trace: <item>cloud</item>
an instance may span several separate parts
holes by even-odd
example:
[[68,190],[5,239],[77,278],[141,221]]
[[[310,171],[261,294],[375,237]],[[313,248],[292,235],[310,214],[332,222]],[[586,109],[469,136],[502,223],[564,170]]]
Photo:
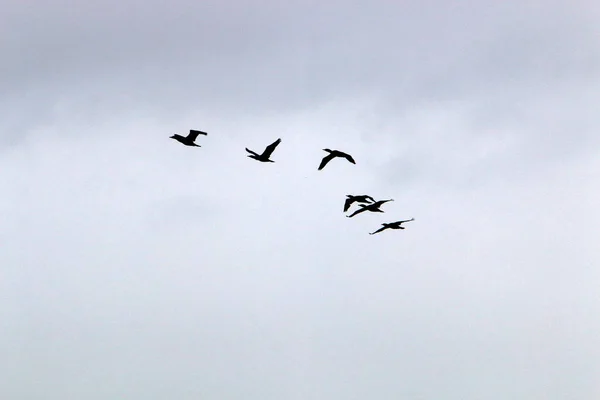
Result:
[[[0,124],[0,216],[0,291],[3,295],[1,346],[6,372],[0,398],[92,399],[97,398],[311,398],[588,399],[598,393],[597,289],[598,161],[598,73],[597,9],[591,3],[531,2],[458,5],[444,2],[365,3],[333,2],[114,2],[71,4],[55,1],[35,5],[11,1],[0,19],[2,59],[0,100],[5,116]],[[342,209],[346,193],[396,199],[380,212],[345,219]],[[271,165],[248,159],[244,148],[259,149],[281,137]],[[324,148],[338,148],[355,156],[356,166],[339,159],[317,172]],[[168,137],[192,129],[206,130],[200,148],[186,148]],[[407,229],[369,236],[382,222],[416,217]]]

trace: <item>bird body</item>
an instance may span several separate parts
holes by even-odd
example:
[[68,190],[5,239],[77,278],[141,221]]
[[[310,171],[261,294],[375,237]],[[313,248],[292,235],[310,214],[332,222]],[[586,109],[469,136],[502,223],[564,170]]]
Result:
[[398,221],[390,223],[383,223],[381,228],[371,233],[368,233],[371,235],[376,234],[383,231],[383,230],[390,229],[405,229],[401,224],[405,222],[415,221],[414,220],[414,218],[412,218],[408,220]]
[[201,134],[203,135],[207,135],[207,133],[202,131],[194,130],[190,130],[188,135],[186,136],[185,137],[177,134],[175,134],[169,138],[174,139],[187,146],[197,147],[201,147],[201,146],[195,143],[196,138]]
[[281,141],[280,137],[279,139],[278,139],[274,142],[266,147],[262,154],[259,154],[247,148],[244,149],[249,153],[251,154],[247,156],[249,157],[262,162],[273,162],[275,161],[269,159],[269,158],[275,149],[279,144]]
[[323,158],[318,168],[318,170],[322,170],[331,160],[337,157],[345,158],[346,159],[350,162],[354,164],[356,164],[356,163],[352,156],[346,153],[342,152],[338,150],[322,149],[330,154],[328,154],[328,155]]
[[345,216],[350,218],[356,215],[366,211],[377,212],[381,212],[381,213],[385,212],[380,209],[380,208],[383,204],[390,201],[394,201],[393,199],[390,199],[386,200],[381,200],[367,205],[361,204],[359,210],[357,210],[350,215]]
[[354,202],[363,203],[367,203],[376,201],[370,196],[366,195],[346,195],[347,199],[345,200],[344,207],[344,211],[345,213]]

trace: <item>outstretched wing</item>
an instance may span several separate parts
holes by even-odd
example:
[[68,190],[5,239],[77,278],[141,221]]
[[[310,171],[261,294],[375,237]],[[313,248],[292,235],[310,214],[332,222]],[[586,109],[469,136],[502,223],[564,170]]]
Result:
[[332,160],[335,156],[331,154],[329,154],[323,158],[318,168],[318,170],[322,170],[327,164],[328,162]]
[[345,201],[344,206],[344,212],[346,212],[354,201],[355,201],[352,197],[348,197]]
[[251,154],[258,157],[259,155],[255,152],[247,148],[245,148],[246,151]]
[[269,158],[270,156],[281,141],[280,137],[279,139],[278,139],[274,142],[266,147],[262,155],[264,157]]
[[375,202],[374,198],[373,198],[370,196],[366,195],[365,198],[365,199],[369,200],[373,203]]
[[354,164],[356,164],[356,163],[352,156],[346,153],[342,153],[342,156],[345,158],[350,162]]
[[[367,203],[374,202],[374,199],[367,195],[362,195],[358,196],[355,196],[355,201],[362,203]],[[370,199],[372,200],[369,200]]]
[[193,141],[201,134],[203,135],[207,135],[207,133],[202,131],[194,130],[190,130],[188,136],[187,134],[187,138]]
[[387,226],[384,226],[375,231],[371,233],[368,233],[371,235],[376,234],[383,231],[384,230],[388,228]]
[[408,220],[399,221],[395,222],[395,224],[399,225],[405,222],[409,222],[414,221],[414,218],[412,218]]
[[369,210],[369,208],[368,206],[360,205],[361,208],[360,209],[355,211],[355,212],[348,216],[346,217],[352,217],[356,215],[365,211]]

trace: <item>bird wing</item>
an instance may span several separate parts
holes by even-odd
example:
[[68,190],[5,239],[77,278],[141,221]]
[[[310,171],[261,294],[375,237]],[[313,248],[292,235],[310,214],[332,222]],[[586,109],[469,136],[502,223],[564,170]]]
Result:
[[399,225],[405,222],[409,222],[414,221],[414,218],[412,218],[408,220],[398,221],[394,224],[397,224]]
[[328,162],[332,160],[335,156],[330,153],[331,154],[329,154],[323,158],[318,168],[318,170],[322,170],[327,164]]
[[366,203],[368,204],[370,202],[368,198],[369,198],[369,196],[363,195],[359,196],[358,195],[355,199],[355,201],[362,203]]
[[251,154],[257,156],[259,156],[257,153],[247,148],[245,148],[246,151]]
[[372,234],[370,235],[376,234],[383,231],[384,230],[389,228],[386,226],[384,226],[375,231],[369,234]]
[[267,158],[272,154],[275,149],[279,144],[281,141],[280,137],[279,139],[278,139],[274,142],[266,147],[262,155],[263,156]]
[[354,164],[356,164],[356,163],[352,156],[346,153],[344,153],[340,152],[344,158],[345,158],[350,162]]
[[371,202],[375,202],[374,198],[370,196],[366,195],[365,198],[366,199],[370,200]]
[[345,200],[344,207],[344,212],[346,212],[355,200],[351,197],[349,197]]
[[368,207],[361,205],[361,208],[358,210],[357,210],[347,217],[352,217],[362,212],[369,210],[369,207]]
[[190,130],[188,136],[187,134],[187,138],[193,141],[201,134],[203,135],[207,135],[207,133],[202,131],[194,130]]

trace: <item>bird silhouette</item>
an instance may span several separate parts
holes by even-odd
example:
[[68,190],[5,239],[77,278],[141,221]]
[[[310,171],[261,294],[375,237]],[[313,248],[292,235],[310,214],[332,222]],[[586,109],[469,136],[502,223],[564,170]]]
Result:
[[357,210],[350,215],[345,216],[349,218],[366,211],[377,212],[385,212],[380,209],[380,208],[383,204],[390,201],[394,201],[393,199],[390,199],[386,200],[382,200],[366,205],[361,204],[359,210]]
[[354,158],[353,160],[352,156],[346,153],[337,150],[323,149],[325,151],[329,153],[328,155],[323,158],[318,168],[318,170],[322,170],[331,160],[337,157],[341,157],[346,159],[350,162],[354,164],[356,164]]
[[249,153],[251,154],[247,156],[249,157],[262,162],[273,162],[275,161],[269,159],[269,158],[275,149],[279,144],[281,141],[280,137],[279,139],[278,139],[274,142],[266,147],[262,154],[259,155],[259,154],[247,148],[244,149]]
[[390,223],[383,223],[381,228],[369,234],[372,235],[376,234],[383,231],[383,230],[390,229],[406,229],[400,225],[405,222],[415,221],[414,220],[414,218],[412,218],[408,220],[398,221]]
[[344,207],[344,212],[346,212],[354,202],[363,203],[368,203],[376,201],[370,196],[366,195],[346,195],[347,199],[345,200]]
[[169,138],[174,139],[187,146],[197,147],[201,147],[201,146],[195,143],[196,138],[201,134],[203,135],[207,135],[207,133],[202,131],[194,130],[190,130],[188,135],[185,137],[178,134],[175,134]]

